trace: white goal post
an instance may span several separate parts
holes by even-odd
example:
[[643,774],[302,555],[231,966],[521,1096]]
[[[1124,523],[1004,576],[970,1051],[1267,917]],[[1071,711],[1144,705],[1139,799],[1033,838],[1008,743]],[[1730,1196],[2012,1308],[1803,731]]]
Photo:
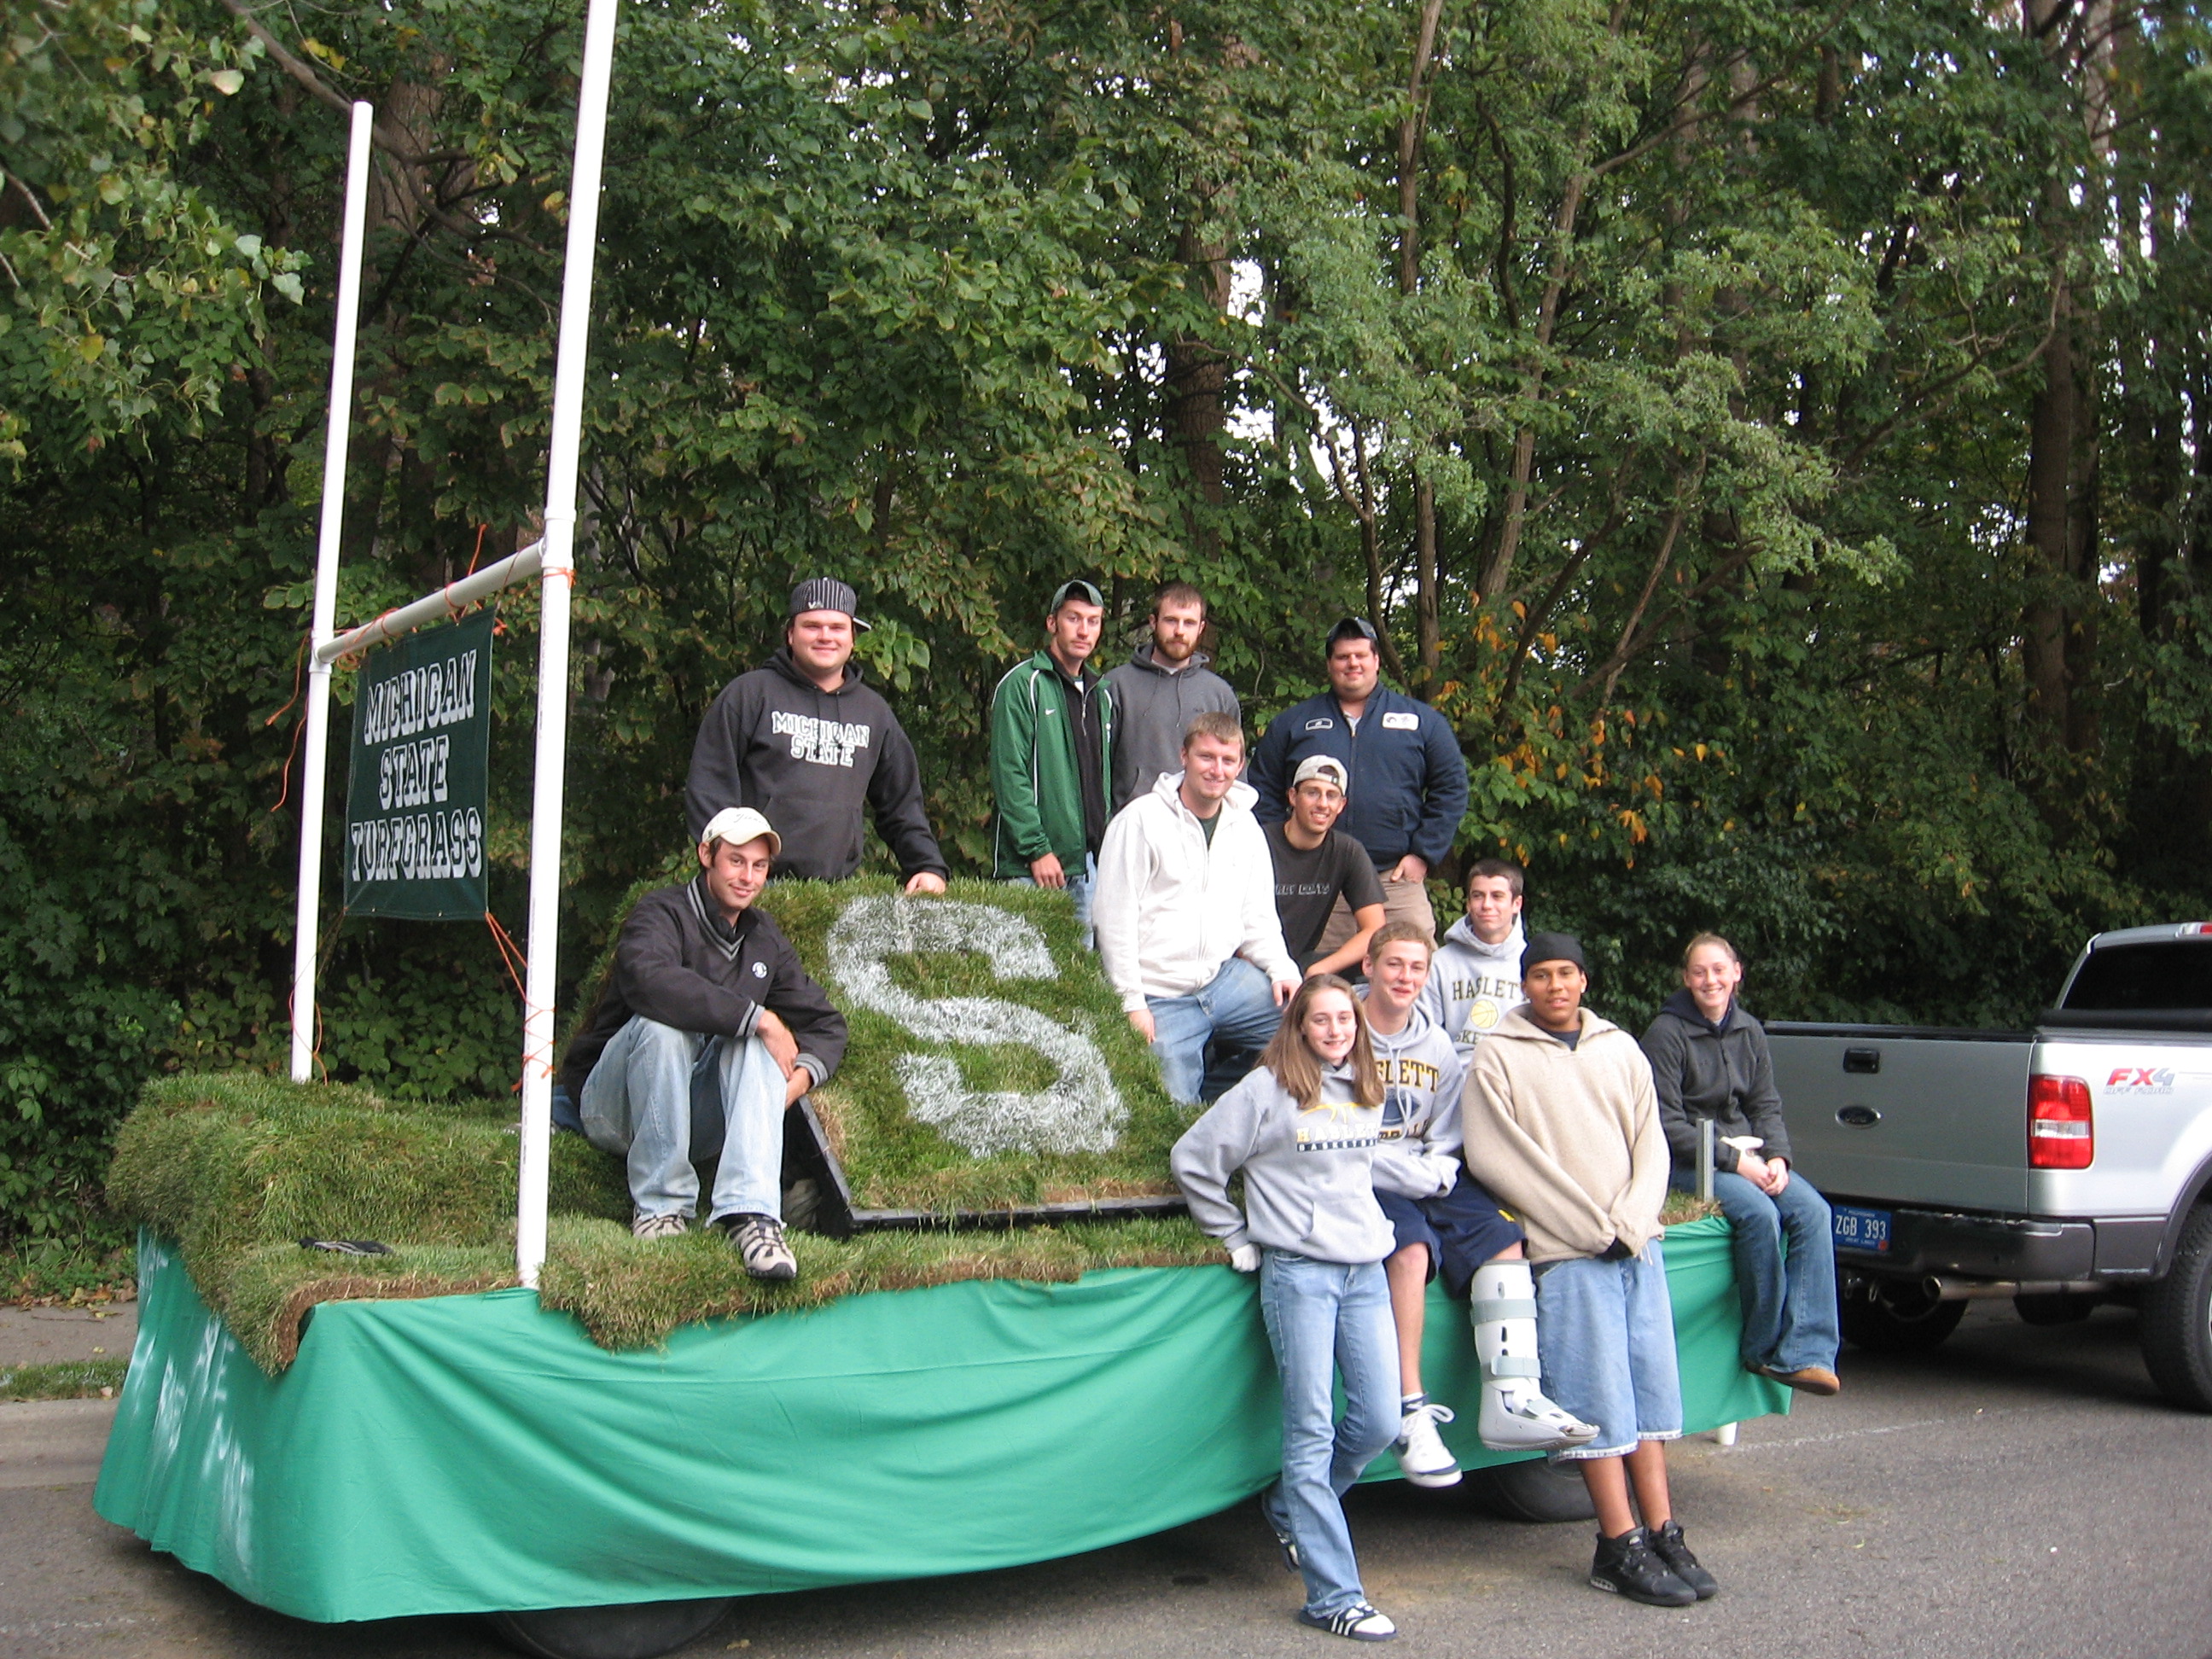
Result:
[[590,0],[586,29],[572,176],[542,538],[538,543],[418,600],[340,635],[335,629],[336,590],[350,416],[365,208],[374,113],[366,102],[353,105],[314,598],[308,653],[295,960],[291,999],[291,1077],[307,1082],[313,1066],[317,1018],[316,980],[331,672],[340,660],[447,617],[461,606],[535,577],[540,581],[541,609],[524,1005],[515,1265],[523,1285],[535,1288],[545,1250],[571,605],[581,418],[606,114],[618,0]]

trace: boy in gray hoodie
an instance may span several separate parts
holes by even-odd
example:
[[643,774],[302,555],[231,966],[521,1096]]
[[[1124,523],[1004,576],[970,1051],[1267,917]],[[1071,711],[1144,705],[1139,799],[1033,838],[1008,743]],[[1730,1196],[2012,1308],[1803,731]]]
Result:
[[1466,1170],[1462,1155],[1462,1066],[1453,1043],[1416,1006],[1428,976],[1431,943],[1416,924],[1393,922],[1380,928],[1368,947],[1364,1006],[1384,1095],[1380,1144],[1372,1174],[1377,1200],[1395,1231],[1395,1249],[1385,1264],[1399,1345],[1401,1431],[1395,1449],[1407,1480],[1428,1487],[1456,1484],[1462,1471],[1435,1427],[1455,1419],[1452,1409],[1430,1401],[1420,1380],[1427,1285],[1441,1273],[1450,1297],[1469,1299],[1476,1351],[1484,1368],[1479,1437],[1494,1450],[1553,1449],[1584,1443],[1598,1431],[1553,1405],[1539,1387],[1534,1282],[1523,1253],[1522,1228]]
[[1487,858],[1472,864],[1468,873],[1466,915],[1451,927],[1436,952],[1419,1007],[1427,1019],[1449,1036],[1464,1061],[1482,1036],[1522,1000],[1519,960],[1525,943],[1522,922],[1525,877],[1518,864]]

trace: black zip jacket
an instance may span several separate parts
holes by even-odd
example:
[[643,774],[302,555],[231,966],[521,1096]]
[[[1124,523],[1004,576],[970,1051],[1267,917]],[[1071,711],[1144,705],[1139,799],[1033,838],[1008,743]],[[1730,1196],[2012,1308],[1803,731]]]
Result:
[[795,950],[773,919],[755,907],[742,911],[734,927],[726,927],[698,878],[683,885],[652,890],[641,898],[623,927],[609,980],[580,1034],[568,1045],[560,1077],[573,1099],[580,1099],[584,1083],[607,1043],[635,1015],[702,1036],[750,1036],[763,1006],[786,1022],[798,1043],[799,1059],[819,1085],[833,1074],[847,1049],[847,1023],[804,969]]
[[848,662],[838,690],[824,692],[796,668],[787,648],[779,648],[768,665],[737,678],[719,694],[700,727],[687,779],[685,807],[695,842],[715,812],[728,807],[750,807],[763,813],[782,841],[775,871],[778,876],[836,880],[851,876],[863,854],[863,805],[872,810],[878,831],[897,860],[902,876],[949,871],[926,816],[915,752],[883,696],[862,683],[857,665]]
[[1686,988],[1670,997],[1640,1040],[1654,1073],[1659,1114],[1675,1168],[1694,1170],[1698,1164],[1700,1116],[1715,1120],[1715,1169],[1734,1172],[1738,1164],[1738,1150],[1723,1143],[1725,1136],[1756,1135],[1765,1140],[1759,1155],[1792,1159],[1778,1091],[1775,1084],[1766,1036],[1760,1022],[1734,1004],[1721,1032],[1715,1034]]

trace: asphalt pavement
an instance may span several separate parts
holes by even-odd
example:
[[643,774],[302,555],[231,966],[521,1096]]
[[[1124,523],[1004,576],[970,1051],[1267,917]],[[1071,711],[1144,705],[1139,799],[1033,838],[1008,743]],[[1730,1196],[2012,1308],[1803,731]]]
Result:
[[[1977,1304],[1954,1340],[1935,1355],[1903,1359],[1845,1352],[1844,1395],[1747,1425],[1735,1449],[1699,1437],[1671,1449],[1677,1512],[1723,1589],[1717,1600],[1681,1612],[1629,1605],[1588,1589],[1589,1523],[1537,1527],[1491,1519],[1454,1498],[1391,1483],[1356,1492],[1349,1505],[1369,1593],[1402,1627],[1394,1653],[1643,1659],[1657,1653],[1753,1659],[2204,1659],[2212,1653],[2212,1418],[2175,1413],[2156,1399],[2133,1346],[2133,1315],[2112,1308],[2075,1327],[2030,1328],[2003,1303]],[[1320,1658],[1346,1646],[1293,1623],[1298,1591],[1248,1505],[1167,1533],[1079,1558],[988,1574],[744,1601],[685,1655],[743,1653],[746,1659]],[[434,1618],[325,1628],[256,1609],[92,1515],[88,1455],[112,1406],[0,1406],[0,1652],[18,1659],[161,1659],[186,1655],[448,1659],[504,1653],[477,1620]],[[825,1447],[820,1478],[836,1479],[836,1449]]]

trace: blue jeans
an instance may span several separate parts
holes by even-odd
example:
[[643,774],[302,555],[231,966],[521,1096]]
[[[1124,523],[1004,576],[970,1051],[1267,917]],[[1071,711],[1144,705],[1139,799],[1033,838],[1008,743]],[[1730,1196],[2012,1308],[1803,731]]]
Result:
[[1601,1430],[1589,1445],[1550,1454],[1554,1462],[1624,1456],[1643,1441],[1678,1439],[1684,1424],[1671,1308],[1661,1243],[1655,1238],[1636,1256],[1613,1261],[1583,1256],[1534,1265],[1538,1309],[1538,1346],[1542,1390],[1559,1407]]
[[[1280,1375],[1284,1407],[1282,1474],[1261,1498],[1272,1521],[1297,1541],[1309,1613],[1324,1617],[1365,1599],[1340,1498],[1375,1457],[1397,1437],[1400,1421],[1396,1340],[1384,1270],[1380,1263],[1342,1265],[1266,1249],[1260,1270],[1260,1306]],[[1333,1382],[1340,1373],[1346,1402],[1343,1421],[1334,1421]]]
[[[1091,910],[1097,876],[1096,855],[1086,853],[1083,859],[1083,868],[1079,872],[1073,868],[1070,859],[1062,859],[1065,889],[1073,902],[1085,948],[1095,950],[1095,935],[1091,922]],[[1031,877],[1012,878],[1009,884],[1038,886],[1038,883]]]
[[[1156,1031],[1152,1048],[1161,1066],[1164,1085],[1171,1098],[1182,1105],[1217,1097],[1250,1068],[1249,1061],[1273,1036],[1282,1018],[1269,981],[1262,971],[1242,957],[1231,957],[1211,982],[1196,992],[1176,997],[1146,999]],[[1218,1064],[1208,1069],[1208,1044]]]
[[625,1156],[629,1188],[635,1209],[643,1215],[693,1215],[699,1184],[693,1158],[716,1163],[709,1216],[745,1213],[780,1216],[785,1093],[785,1078],[765,1044],[755,1038],[734,1042],[680,1030],[635,1015],[610,1040],[583,1085],[579,1107],[586,1135],[601,1150]]
[[[1779,1199],[1771,1197],[1740,1174],[1716,1170],[1713,1193],[1730,1225],[1741,1312],[1741,1360],[1747,1369],[1791,1372],[1814,1367],[1833,1369],[1840,1338],[1831,1208],[1822,1194],[1793,1170]],[[1670,1178],[1674,1185],[1693,1190],[1695,1176],[1688,1171],[1675,1171]]]

